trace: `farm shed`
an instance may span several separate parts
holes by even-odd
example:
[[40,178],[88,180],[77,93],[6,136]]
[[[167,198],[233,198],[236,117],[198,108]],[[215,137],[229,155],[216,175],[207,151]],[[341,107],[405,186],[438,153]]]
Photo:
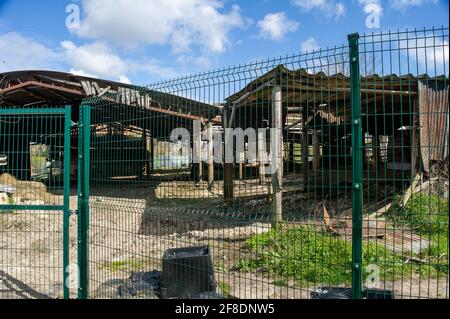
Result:
[[[78,122],[80,104],[87,99],[93,104],[92,112],[93,124],[92,130],[93,138],[99,138],[98,145],[103,146],[101,151],[93,154],[102,154],[103,158],[93,158],[94,162],[104,161],[101,169],[105,179],[115,175],[130,176],[141,176],[153,168],[154,158],[154,149],[161,149],[163,153],[169,148],[164,146],[169,139],[172,128],[183,127],[191,131],[193,121],[197,120],[203,123],[217,115],[220,109],[188,98],[141,88],[131,85],[59,72],[47,71],[18,71],[0,74],[0,108],[32,108],[53,107],[72,105],[72,123]],[[27,152],[30,142],[44,144],[54,136],[62,136],[57,127],[52,127],[40,121],[40,141],[28,141],[21,139],[22,145],[16,146],[18,153]],[[3,168],[10,172],[19,169],[25,174],[22,178],[26,179],[30,168],[29,157],[23,157],[14,161],[11,157],[10,165]],[[76,151],[78,143],[78,128],[73,124],[72,133],[72,177],[76,177]],[[23,122],[18,125],[4,123],[3,132],[23,131],[32,126],[32,122],[24,124]],[[6,152],[8,140],[4,139],[0,151]],[[102,108],[102,103],[108,103],[115,106]],[[61,144],[61,140],[52,144]],[[104,156],[108,156],[110,160],[105,160]],[[18,166],[13,168],[11,162]],[[94,174],[97,168],[93,165]],[[37,122],[33,127],[37,129]],[[165,141],[162,145],[159,141]]]
[[[299,187],[308,183],[310,188],[316,185],[319,189],[325,185],[335,186],[351,183],[351,124],[350,78],[342,73],[332,75],[321,72],[313,73],[305,69],[290,70],[280,65],[247,85],[244,89],[226,99],[226,107],[234,127],[249,128],[267,128],[272,126],[274,92],[277,88],[281,90],[284,170],[285,174],[284,179]],[[394,74],[385,76],[372,75],[361,78],[361,95],[364,159],[363,174],[368,180],[375,179],[390,182],[410,182],[419,171],[428,174],[432,163],[447,158],[449,153],[448,140],[449,131],[448,78],[443,76],[437,77],[405,75],[399,76]]]

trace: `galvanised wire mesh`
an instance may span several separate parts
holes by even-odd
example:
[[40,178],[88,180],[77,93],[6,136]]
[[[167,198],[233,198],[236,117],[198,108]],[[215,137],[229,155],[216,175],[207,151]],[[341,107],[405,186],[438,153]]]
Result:
[[[145,88],[128,89],[84,102],[81,109],[90,110],[89,149],[90,195],[84,194],[88,209],[88,291],[91,298],[320,298],[332,293],[353,297],[379,298],[404,297],[448,298],[448,63],[448,28],[436,30],[411,31],[361,36],[350,36],[348,45],[241,65],[157,83]],[[437,168],[447,172],[435,173]]]
[[64,272],[69,262],[69,210],[68,175],[70,159],[70,107],[62,108],[49,107],[43,108],[11,108],[1,107],[0,112],[0,294],[0,299],[45,298],[69,298],[69,288],[62,285],[67,276]]
[[[449,104],[448,100],[449,48],[449,37],[448,28],[411,30],[393,33],[367,34],[360,38],[361,84],[364,142],[363,182],[364,186],[363,209],[363,236],[368,248],[363,252],[384,257],[378,262],[367,258],[362,265],[373,273],[365,284],[375,285],[382,289],[394,290],[399,298],[449,298],[448,258],[449,182],[448,168],[449,158]],[[374,274],[382,277],[382,281],[373,281]]]

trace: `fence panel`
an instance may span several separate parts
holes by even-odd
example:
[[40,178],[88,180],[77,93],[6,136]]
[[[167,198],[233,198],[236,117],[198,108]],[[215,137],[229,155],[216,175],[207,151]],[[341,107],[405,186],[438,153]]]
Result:
[[40,108],[0,108],[0,284],[0,298],[70,298],[70,279],[69,254],[70,236],[69,231],[70,153],[71,107],[61,108],[52,107]]
[[[89,252],[89,296],[95,298],[323,298],[335,293],[345,297],[390,298],[393,291],[396,297],[448,297],[448,226],[448,172],[430,173],[448,166],[448,29],[422,31],[376,34],[350,37],[348,45],[237,66],[157,83],[145,88],[127,89],[84,101],[91,109],[90,145]],[[425,67],[426,76],[421,76],[422,64],[429,65],[431,56],[435,73],[442,69],[444,76],[438,77]],[[428,190],[418,194],[417,187]]]
[[448,230],[448,190],[449,186],[448,163],[449,108],[448,97],[448,28],[438,28],[363,35],[360,40],[361,88],[364,141],[363,183],[364,187],[363,212],[363,233],[365,245],[364,253],[379,257],[377,262],[370,258],[364,258],[363,269],[368,275],[365,279],[364,285],[386,290],[394,290],[398,298],[448,298]]

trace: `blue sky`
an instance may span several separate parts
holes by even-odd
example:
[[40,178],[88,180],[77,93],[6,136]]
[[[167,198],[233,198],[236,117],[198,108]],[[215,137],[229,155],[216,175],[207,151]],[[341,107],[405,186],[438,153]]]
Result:
[[[0,0],[0,72],[23,69],[48,69],[65,71],[137,84],[144,84],[185,74],[234,65],[261,59],[346,43],[347,34],[355,32],[373,32],[399,29],[448,26],[448,0],[255,0],[240,1],[234,0],[42,0],[38,1],[20,0]],[[370,14],[380,15],[379,28],[370,27],[365,21]]]

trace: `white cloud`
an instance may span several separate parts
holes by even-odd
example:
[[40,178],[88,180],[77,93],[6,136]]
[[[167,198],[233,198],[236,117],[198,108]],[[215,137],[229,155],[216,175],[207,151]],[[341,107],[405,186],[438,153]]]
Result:
[[439,0],[390,0],[390,4],[393,9],[402,10],[408,9],[408,8],[416,6],[421,6],[427,3],[437,4]]
[[118,81],[125,84],[131,84],[131,82],[129,78],[128,77],[124,75],[120,75]]
[[346,10],[345,5],[341,2],[337,2],[334,0],[291,0],[294,5],[307,12],[312,11],[317,11],[323,14],[327,18],[333,18],[337,20],[344,15]]
[[61,67],[61,63],[65,56],[60,52],[49,47],[39,42],[34,39],[15,32],[9,32],[11,33],[0,34],[0,72],[4,72],[17,70],[46,69],[57,69]]
[[[133,58],[124,59],[109,46],[103,42],[94,42],[90,44],[78,45],[70,41],[62,41],[59,46],[54,48],[45,45],[35,39],[27,37],[19,33],[13,32],[0,35],[0,72],[6,72],[18,70],[54,70],[67,71],[72,74],[96,78],[102,78],[127,83],[131,82],[129,75],[138,75],[147,77],[147,82],[163,79],[172,78],[179,75],[179,72],[169,67],[165,67],[159,60],[152,58]],[[207,63],[203,57],[198,57],[198,63]]]
[[126,74],[145,74],[151,79],[165,79],[175,77],[178,73],[172,69],[161,66],[160,61],[153,59],[123,59],[117,54],[106,44],[102,42],[95,42],[87,45],[77,46],[73,43],[69,41],[65,41],[60,44],[66,51],[68,61],[73,68],[72,72],[81,75],[104,78],[114,80],[125,83],[132,83]]
[[310,52],[319,49],[319,46],[315,38],[311,37],[301,43],[301,52]]
[[263,19],[258,22],[258,26],[260,29],[260,36],[266,38],[277,41],[282,40],[287,33],[295,31],[298,29],[299,23],[289,19],[284,12],[278,12],[276,13],[270,13],[266,15]]
[[118,78],[124,75],[128,69],[126,62],[113,52],[109,46],[102,42],[97,42],[80,46],[76,46],[72,41],[65,41],[60,44],[65,50],[69,63],[74,69],[84,73],[106,78]]
[[440,75],[444,74],[448,75],[449,71],[449,45],[448,41],[442,39],[428,38],[425,40],[423,37],[418,39],[402,40],[399,43],[399,48],[403,55],[407,56],[407,61],[412,62],[418,62],[417,70],[414,70],[415,64],[412,64],[413,72],[419,74]]
[[129,73],[134,74],[142,73],[149,77],[149,81],[174,78],[180,73],[169,67],[162,66],[160,61],[156,59],[152,58],[147,59],[143,59],[139,61],[135,60],[127,60],[127,64],[129,69]]
[[106,39],[124,47],[135,47],[156,44],[170,44],[176,53],[189,51],[194,45],[208,52],[223,53],[230,44],[229,34],[232,29],[245,27],[246,22],[240,12],[240,7],[234,4],[228,12],[224,12],[222,1],[216,0],[135,0],[131,5],[129,0],[83,0],[83,8],[84,16],[81,22],[80,29],[76,31],[80,37],[94,39]]
[[94,78],[98,78],[98,76],[91,74],[88,73],[82,70],[76,70],[72,68],[73,69],[70,69],[69,73],[71,73],[75,75],[89,77]]

